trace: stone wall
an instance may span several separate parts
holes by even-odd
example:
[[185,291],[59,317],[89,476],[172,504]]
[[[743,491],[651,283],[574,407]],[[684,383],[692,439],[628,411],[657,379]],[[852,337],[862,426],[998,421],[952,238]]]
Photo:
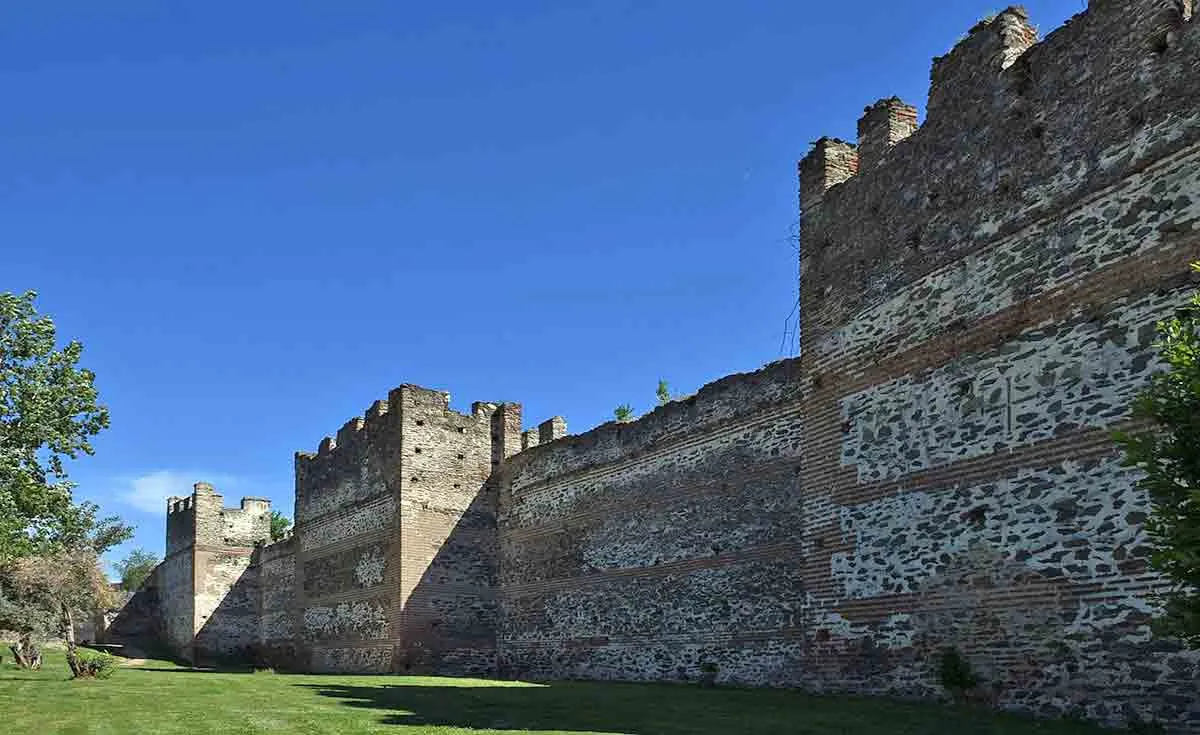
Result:
[[470,415],[452,411],[447,393],[405,384],[345,425],[336,438],[326,438],[316,455],[297,454],[297,505],[295,579],[298,606],[297,635],[307,667],[320,671],[424,671],[482,673],[494,670],[495,489],[486,483],[496,465],[520,446],[520,406],[474,403]]
[[799,639],[804,592],[798,542],[803,531],[805,511],[798,472],[801,443],[800,381],[795,360],[716,382],[685,401],[671,403],[632,424],[612,424],[523,451],[504,466],[500,524],[501,673],[534,678],[696,679],[703,664],[718,664],[722,681],[741,684],[798,684],[804,675],[803,648]]
[[259,656],[264,664],[283,670],[301,668],[296,645],[296,625],[295,546],[293,537],[289,535],[286,539],[261,547],[254,559],[257,572],[259,594],[258,605],[258,631]]
[[399,671],[475,674],[491,674],[495,669],[495,609],[494,593],[496,557],[495,488],[487,483],[493,469],[503,458],[506,444],[512,453],[519,443],[520,405],[475,403],[469,416],[450,410],[446,393],[409,387],[401,394],[404,429],[401,505],[401,643],[397,665]]
[[1147,566],[1147,500],[1111,442],[1111,429],[1130,426],[1129,400],[1157,368],[1153,327],[1194,289],[1186,264],[1200,257],[1200,31],[1189,0],[1093,0],[1088,10],[1040,42],[1024,12],[1010,9],[977,25],[949,54],[934,61],[927,120],[918,127],[915,107],[892,97],[866,108],[856,144],[825,138],[800,162],[802,356],[720,380],[631,424],[607,424],[572,438],[558,417],[522,433],[520,405],[479,403],[461,415],[443,392],[402,385],[296,462],[295,537],[264,547],[270,508],[254,498],[227,510],[209,486],[170,504],[167,558],[154,574],[163,634],[176,649],[226,655],[249,643],[274,664],[317,671],[477,673],[550,679],[696,680],[713,670],[724,683],[922,697],[941,696],[936,659],[950,645],[966,655],[998,706],[1051,715],[1073,712],[1112,724],[1151,718],[1200,733],[1200,655],[1149,635],[1153,596],[1164,584]]
[[1009,10],[980,25],[934,66],[927,121],[916,129],[911,106],[891,98],[866,109],[857,145],[824,138],[801,164],[803,357],[715,383],[642,419],[525,450],[504,467],[500,517],[500,660],[507,674],[547,678],[690,679],[711,662],[724,682],[937,697],[936,656],[948,645],[963,650],[1000,706],[1048,714],[1075,712],[1114,724],[1141,717],[1200,726],[1200,657],[1149,635],[1150,599],[1163,583],[1146,569],[1146,498],[1120,463],[1108,432],[1128,424],[1128,402],[1156,368],[1153,324],[1183,302],[1191,287],[1186,263],[1200,257],[1200,112],[1194,90],[1200,67],[1200,30],[1177,2],[1100,2],[1040,43],[1024,12]]
[[296,454],[296,508],[293,573],[296,614],[293,622],[298,656],[304,667],[316,671],[391,671],[398,637],[399,543],[399,479],[401,475],[401,412],[390,409],[391,401],[376,401],[365,414],[346,423],[336,436],[323,439],[316,454]]
[[260,498],[243,498],[238,508],[224,508],[222,496],[208,483],[196,483],[191,497],[167,499],[166,556],[126,606],[118,613],[106,638],[144,652],[162,647],[184,660],[196,662],[252,656],[259,644],[260,596],[257,583],[258,569],[252,563],[255,546],[270,536],[270,502]]
[[[187,659],[192,657],[192,644],[195,633],[195,609],[193,565],[195,534],[195,497],[169,498],[167,505],[166,534],[166,558],[155,568],[152,579],[156,586],[164,642],[168,649]],[[130,621],[129,626],[134,628],[145,627],[147,624]]]
[[[808,612],[816,658],[808,685],[824,689],[931,696],[939,689],[930,664],[944,645],[964,651],[1002,706],[1050,714],[1074,711],[1112,724],[1145,717],[1175,723],[1200,721],[1198,656],[1149,635],[1150,598],[1163,584],[1147,570],[1146,499],[1109,439],[1110,429],[1127,426],[1129,401],[1156,368],[1154,324],[1184,302],[1191,288],[1186,264],[1200,256],[1200,113],[1193,87],[1200,68],[1200,31],[1172,2],[1100,2],[1037,45],[1025,14],[1011,10],[978,27],[947,56],[935,61],[927,122],[909,136],[895,136],[878,165],[806,197],[803,205],[802,362],[805,375],[804,483],[810,515],[805,530]],[[802,172],[819,171],[831,148],[839,149],[838,171],[849,145],[825,141],[802,165]]]

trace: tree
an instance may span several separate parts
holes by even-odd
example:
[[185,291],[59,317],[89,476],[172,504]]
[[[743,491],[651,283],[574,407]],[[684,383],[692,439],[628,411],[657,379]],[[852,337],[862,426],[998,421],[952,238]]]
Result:
[[34,305],[35,291],[22,294],[0,293],[0,563],[40,551],[66,547],[66,537],[78,532],[82,521],[79,506],[74,506],[63,460],[94,452],[89,439],[109,425],[108,409],[98,404],[93,372],[77,367],[83,346],[76,340],[56,349],[56,329],[50,317],[38,315]]
[[272,541],[278,541],[283,539],[287,532],[291,527],[291,522],[281,511],[272,511],[270,525],[270,535]]
[[634,411],[631,405],[627,404],[618,405],[614,410],[614,416],[617,421],[622,423],[629,422],[634,420]]
[[140,588],[159,562],[157,555],[143,549],[139,548],[131,551],[125,558],[114,565],[121,578],[121,589],[128,592],[134,592]]
[[[1172,584],[1162,597],[1163,613],[1153,624],[1159,634],[1178,637],[1193,648],[1200,648],[1200,292],[1172,318],[1158,323],[1159,342],[1155,345],[1168,370],[1153,376],[1149,385],[1133,402],[1133,416],[1148,421],[1148,428],[1127,432],[1117,432],[1115,438],[1125,451],[1124,465],[1140,468],[1144,474],[1138,484],[1149,493],[1152,510],[1146,526],[1154,549],[1149,564]],[[1192,263],[1193,270],[1200,271],[1200,263]]]
[[[94,550],[86,547],[54,552],[50,554],[19,559],[8,576],[24,614],[35,619],[50,632],[56,632],[67,641],[67,663],[74,677],[85,675],[77,651],[74,632],[75,621],[80,616],[112,607],[115,603],[113,592],[100,567],[99,559]],[[25,657],[24,646],[13,646],[13,652],[19,662]],[[33,633],[27,626],[21,632],[22,644],[27,644]]]
[[656,392],[658,403],[661,406],[665,405],[671,401],[671,398],[668,385],[667,380],[659,379]]
[[58,635],[67,641],[67,663],[74,677],[88,676],[90,671],[79,655],[73,634],[77,617],[113,607],[115,603],[113,591],[100,566],[100,555],[109,548],[128,539],[133,529],[112,518],[95,520],[95,505],[84,503],[71,521],[87,523],[87,527],[75,527],[63,546],[53,551],[19,558],[6,565],[0,573],[0,628],[15,630],[20,637],[12,650],[19,665],[32,668],[40,665],[40,653],[37,643],[42,638]]

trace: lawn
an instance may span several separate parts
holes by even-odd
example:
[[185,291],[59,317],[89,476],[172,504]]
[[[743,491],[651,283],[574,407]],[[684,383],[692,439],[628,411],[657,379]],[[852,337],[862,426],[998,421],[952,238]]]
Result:
[[1033,721],[972,710],[878,700],[811,696],[785,691],[714,689],[665,684],[560,683],[548,685],[430,677],[298,675],[200,672],[155,662],[126,666],[106,681],[69,681],[61,652],[50,651],[42,672],[18,671],[7,654],[0,668],[0,731],[7,734],[82,733],[108,734],[377,733],[400,735],[447,735],[451,733],[549,733],[706,734],[886,735],[929,733],[976,735],[1094,735],[1103,731],[1078,723]]

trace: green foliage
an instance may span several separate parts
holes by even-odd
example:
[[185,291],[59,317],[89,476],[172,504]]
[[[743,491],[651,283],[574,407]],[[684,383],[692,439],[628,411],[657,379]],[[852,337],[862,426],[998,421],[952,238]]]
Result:
[[138,590],[159,562],[157,555],[143,549],[138,548],[131,551],[125,558],[114,565],[121,578],[121,589],[130,592]]
[[285,534],[291,527],[291,521],[279,511],[272,511],[270,523],[270,536],[272,541],[278,541],[284,538]]
[[90,439],[109,424],[108,410],[98,404],[93,372],[77,367],[83,346],[75,340],[57,349],[55,327],[50,317],[38,315],[34,305],[35,291],[22,294],[0,293],[0,562],[51,548],[88,524],[79,518],[80,508],[73,504],[64,461],[93,451]]
[[671,401],[671,398],[667,381],[660,379],[656,391],[657,401],[660,406],[665,405]]
[[117,669],[117,662],[115,657],[107,652],[100,652],[79,648],[76,653],[77,657],[76,678],[84,678],[107,679],[111,677]]
[[960,694],[976,687],[978,680],[969,663],[962,655],[956,647],[951,646],[944,649],[941,654],[939,661],[939,676],[943,687],[952,693]]
[[623,423],[633,421],[635,417],[634,410],[631,405],[627,404],[618,405],[614,410],[614,416],[617,421]]
[[[1192,647],[1200,649],[1200,292],[1172,317],[1158,324],[1159,342],[1155,345],[1168,370],[1153,376],[1149,385],[1133,402],[1133,416],[1148,421],[1147,429],[1128,432],[1116,432],[1114,436],[1125,452],[1124,465],[1141,469],[1145,473],[1138,484],[1148,492],[1153,509],[1146,526],[1154,549],[1149,565],[1172,582],[1172,588],[1162,596],[1163,614],[1153,623],[1157,634],[1179,638]],[[1200,263],[1194,263],[1191,268],[1200,272]]]

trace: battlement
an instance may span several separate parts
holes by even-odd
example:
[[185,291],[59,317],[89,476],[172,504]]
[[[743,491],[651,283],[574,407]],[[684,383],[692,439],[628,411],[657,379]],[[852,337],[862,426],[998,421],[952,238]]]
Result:
[[347,479],[354,467],[370,466],[407,484],[420,482],[420,474],[400,469],[401,457],[437,451],[449,453],[449,462],[480,461],[484,468],[491,467],[520,450],[521,404],[480,401],[472,403],[469,413],[461,413],[450,406],[450,393],[405,383],[389,391],[387,399],[374,401],[361,417],[352,417],[332,436],[324,437],[315,452],[296,452],[297,522],[307,521],[344,505],[344,499],[373,497],[382,493],[382,485],[372,480],[364,484]]
[[198,544],[225,546],[250,546],[269,537],[269,527],[271,512],[271,501],[267,498],[248,496],[242,498],[238,507],[224,508],[222,495],[209,483],[199,482],[193,486],[193,494],[188,498],[173,497],[167,498],[167,556]]
[[333,436],[324,437],[315,452],[296,452],[297,460],[311,461],[317,458],[330,455],[340,448],[345,449],[358,441],[365,431],[377,431],[395,418],[401,405],[407,407],[410,413],[430,411],[464,419],[489,419],[506,405],[520,405],[478,401],[471,404],[471,414],[465,414],[450,408],[450,393],[409,384],[404,384],[390,391],[388,399],[374,401],[362,416],[350,418]]
[[260,542],[255,548],[254,557],[254,563],[258,564],[289,556],[295,553],[294,543],[295,537],[292,529],[288,529],[280,539]]
[[194,507],[193,496],[181,498],[176,496],[172,496],[167,499],[167,514],[178,513],[182,513],[192,509]]
[[543,445],[564,437],[568,435],[566,421],[562,416],[555,416],[538,425],[536,429],[525,430],[521,435],[521,447],[522,451],[535,446]]
[[[802,383],[800,360],[788,359],[771,363],[753,372],[732,374],[702,386],[695,394],[656,407],[646,414],[630,422],[608,421],[581,434],[567,435],[565,422],[556,417],[540,424],[538,436],[529,430],[522,435],[530,444],[507,465],[506,474],[515,494],[524,494],[526,482],[523,478],[548,472],[564,474],[580,471],[589,466],[646,455],[741,417],[790,403],[799,397]],[[542,427],[555,433],[553,439],[542,443],[540,433]]]
[[892,96],[873,104],[858,122],[858,144],[822,137],[800,163],[803,343],[818,341],[853,314],[880,301],[897,288],[1122,179],[1131,172],[1200,141],[1200,121],[1191,111],[1190,99],[1200,68],[1200,32],[1193,20],[1195,0],[1092,0],[1088,9],[1042,40],[1025,10],[1014,6],[980,22],[947,54],[933,60],[925,122],[918,126],[916,108]]

